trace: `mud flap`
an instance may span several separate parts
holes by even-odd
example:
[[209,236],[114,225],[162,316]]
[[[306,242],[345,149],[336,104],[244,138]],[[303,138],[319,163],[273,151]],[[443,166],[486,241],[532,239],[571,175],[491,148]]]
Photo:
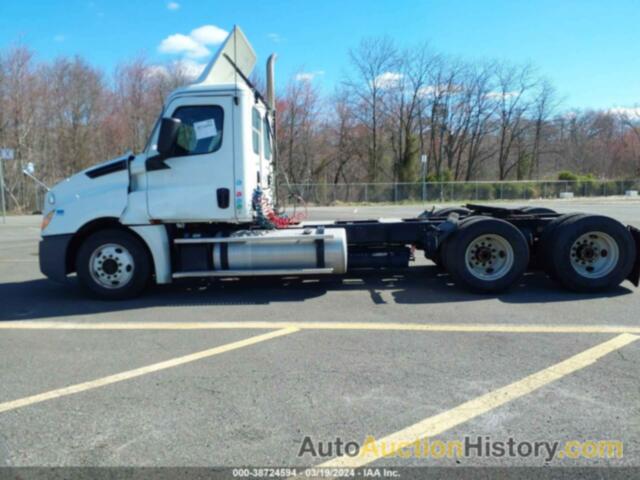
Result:
[[634,265],[632,270],[627,279],[631,281],[638,288],[640,281],[640,230],[632,226],[627,226],[634,240],[636,247],[636,257],[634,261]]

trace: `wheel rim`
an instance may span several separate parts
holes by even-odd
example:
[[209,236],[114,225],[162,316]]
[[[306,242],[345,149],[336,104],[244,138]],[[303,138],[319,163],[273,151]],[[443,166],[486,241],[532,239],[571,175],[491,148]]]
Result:
[[571,257],[571,264],[575,271],[583,277],[593,279],[601,278],[609,274],[617,265],[619,258],[619,250],[617,242],[609,235],[603,232],[593,231],[584,234],[577,238],[571,247],[570,253]]
[[468,271],[475,277],[484,281],[494,281],[503,278],[512,269],[514,262],[514,253],[513,248],[509,242],[502,236],[494,234],[486,234],[478,237],[468,244],[465,255],[465,264]]
[[135,266],[132,254],[123,246],[112,242],[101,246],[94,250],[89,261],[89,268],[92,279],[101,286],[108,289],[114,289],[121,288],[127,284],[133,278]]

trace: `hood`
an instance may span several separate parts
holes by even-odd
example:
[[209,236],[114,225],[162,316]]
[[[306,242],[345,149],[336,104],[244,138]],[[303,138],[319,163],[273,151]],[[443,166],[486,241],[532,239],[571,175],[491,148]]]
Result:
[[55,202],[47,201],[45,208],[52,205],[54,206],[71,201],[79,200],[95,191],[122,185],[127,188],[129,179],[127,169],[127,163],[129,160],[129,155],[125,155],[97,164],[69,177],[55,185],[51,190],[55,197]]
[[[95,218],[106,217],[119,218],[126,206],[128,194],[129,178],[127,167],[130,157],[127,155],[104,162],[75,174],[55,185],[46,196],[43,211],[45,215],[55,209],[55,220],[63,217],[68,220],[73,219],[73,224],[83,224]],[[54,220],[47,229],[47,234],[69,233],[65,231],[56,231],[64,224],[59,221]],[[78,225],[67,227],[77,229]],[[69,220],[63,223],[69,225]]]

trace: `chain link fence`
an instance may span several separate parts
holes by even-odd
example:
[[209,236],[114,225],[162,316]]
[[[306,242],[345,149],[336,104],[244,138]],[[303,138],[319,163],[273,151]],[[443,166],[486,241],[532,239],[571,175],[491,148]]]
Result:
[[[311,184],[291,184],[291,193],[301,196],[307,203],[319,205],[330,205],[338,203],[433,203],[476,201],[556,199],[567,193],[572,193],[574,197],[622,196],[629,192],[640,191],[640,179],[630,180],[541,181],[516,181],[498,182],[492,181],[458,182],[394,183]],[[33,213],[41,211],[46,195],[46,190],[37,184],[31,184],[20,213]],[[15,201],[6,191],[7,211],[16,211]],[[278,194],[287,196],[288,190],[282,184]]]
[[577,197],[594,197],[624,195],[628,192],[640,190],[640,179],[630,180],[589,180],[578,181],[511,181],[439,182],[411,183],[363,183],[341,184],[291,184],[291,193],[301,196],[306,202],[319,205],[329,205],[337,203],[401,203],[481,201],[546,199],[560,198],[568,194]]

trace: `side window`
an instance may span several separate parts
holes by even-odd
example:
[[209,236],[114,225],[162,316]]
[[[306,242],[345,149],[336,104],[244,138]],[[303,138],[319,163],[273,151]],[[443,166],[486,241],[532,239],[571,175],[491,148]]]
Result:
[[174,118],[180,119],[182,123],[178,132],[177,145],[175,155],[180,156],[204,154],[215,152],[221,147],[223,135],[224,115],[223,107],[218,106],[186,106],[176,109],[172,116]]
[[263,135],[264,143],[264,153],[265,159],[270,160],[271,158],[271,136],[270,127],[267,119],[265,117],[264,122],[264,137]]
[[260,140],[261,128],[262,120],[260,114],[257,109],[253,108],[252,113],[252,127],[253,149],[254,153],[260,154]]

